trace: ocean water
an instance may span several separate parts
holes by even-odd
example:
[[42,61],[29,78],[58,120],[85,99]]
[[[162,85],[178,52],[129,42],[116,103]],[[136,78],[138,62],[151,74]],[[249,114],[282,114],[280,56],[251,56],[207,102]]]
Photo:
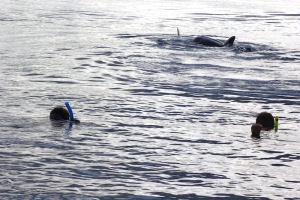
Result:
[[[181,1],[177,0],[131,1],[63,0],[59,1],[49,0],[0,0],[0,95],[0,199],[178,199],[300,199],[300,151],[299,147],[300,101],[300,25],[299,1],[274,0],[269,2],[257,0],[247,1],[227,0]],[[262,139],[251,139],[250,128],[257,114],[265,110],[279,116],[279,131],[262,132]],[[49,113],[54,106],[63,105],[66,101],[70,102],[76,118],[81,120],[80,124],[54,123],[49,120]],[[200,34],[224,40],[233,35],[237,38],[233,47],[216,48],[193,44],[192,39]],[[176,35],[179,28],[180,38]]]

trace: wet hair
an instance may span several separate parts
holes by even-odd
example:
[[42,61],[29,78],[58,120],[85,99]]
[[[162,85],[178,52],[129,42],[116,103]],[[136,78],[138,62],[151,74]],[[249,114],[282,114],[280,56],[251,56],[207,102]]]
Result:
[[259,114],[256,119],[256,123],[261,125],[264,128],[270,128],[270,129],[274,128],[274,117],[272,116],[273,115],[267,112],[263,112]]
[[50,113],[50,119],[53,120],[69,120],[69,114],[68,110],[63,107],[59,106],[55,107]]

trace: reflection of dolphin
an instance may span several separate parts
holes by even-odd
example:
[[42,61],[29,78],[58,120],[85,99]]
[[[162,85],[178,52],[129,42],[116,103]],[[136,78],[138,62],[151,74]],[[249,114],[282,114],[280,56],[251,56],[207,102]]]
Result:
[[207,46],[213,47],[217,47],[232,46],[235,39],[235,36],[230,37],[224,44],[222,41],[205,36],[199,36],[197,37],[193,40],[193,41],[198,44],[201,44]]

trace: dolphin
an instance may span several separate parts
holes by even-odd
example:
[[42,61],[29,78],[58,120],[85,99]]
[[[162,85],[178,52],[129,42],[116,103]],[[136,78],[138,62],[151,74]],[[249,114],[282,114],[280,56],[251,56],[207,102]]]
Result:
[[235,36],[230,37],[225,43],[219,40],[215,39],[205,36],[199,36],[197,37],[192,41],[198,44],[201,44],[207,46],[213,47],[217,47],[232,46],[234,42],[235,38]]

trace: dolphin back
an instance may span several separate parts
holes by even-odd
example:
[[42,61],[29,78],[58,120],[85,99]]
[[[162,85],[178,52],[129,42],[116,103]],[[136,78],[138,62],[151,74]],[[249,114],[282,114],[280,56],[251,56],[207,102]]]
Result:
[[215,47],[219,47],[232,46],[234,42],[235,38],[235,36],[230,37],[224,44],[222,41],[205,36],[199,36],[197,37],[193,40],[193,41],[198,44],[201,44],[206,46]]
[[235,38],[235,36],[230,37],[226,42],[225,42],[223,46],[232,46],[234,42]]
[[193,41],[198,44],[201,44],[206,46],[215,47],[220,47],[224,46],[223,42],[219,40],[215,39],[205,36],[199,36],[197,37],[193,40]]

